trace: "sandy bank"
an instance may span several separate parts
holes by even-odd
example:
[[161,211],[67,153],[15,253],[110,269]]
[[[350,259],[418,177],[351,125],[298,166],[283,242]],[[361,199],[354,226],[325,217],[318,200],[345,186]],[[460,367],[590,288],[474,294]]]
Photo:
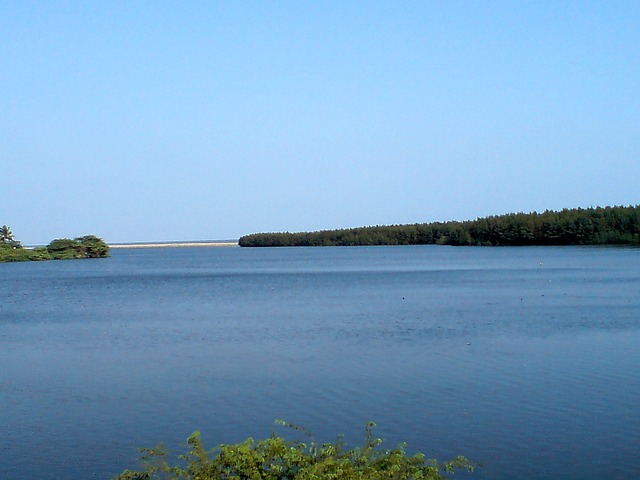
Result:
[[237,242],[228,241],[230,242],[185,242],[163,243],[141,243],[119,244],[112,244],[108,246],[113,249],[134,248],[169,248],[192,247],[233,247],[238,246]]

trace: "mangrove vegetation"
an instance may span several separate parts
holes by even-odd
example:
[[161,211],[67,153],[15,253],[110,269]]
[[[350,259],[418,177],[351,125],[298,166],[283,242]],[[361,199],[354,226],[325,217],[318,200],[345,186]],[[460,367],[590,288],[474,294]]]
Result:
[[64,238],[52,240],[48,245],[43,247],[29,248],[22,246],[21,242],[17,241],[8,226],[4,225],[0,228],[0,262],[38,261],[47,260],[77,259],[90,258],[103,258],[109,256],[109,247],[102,239],[94,235],[87,235],[73,239]]
[[296,233],[257,233],[244,236],[239,239],[239,245],[245,247],[392,245],[422,245],[431,244],[461,246],[512,246],[545,245],[640,245],[640,206],[613,206],[609,207],[582,208],[526,213],[514,213],[480,218],[468,221],[454,221],[384,226],[378,226]]

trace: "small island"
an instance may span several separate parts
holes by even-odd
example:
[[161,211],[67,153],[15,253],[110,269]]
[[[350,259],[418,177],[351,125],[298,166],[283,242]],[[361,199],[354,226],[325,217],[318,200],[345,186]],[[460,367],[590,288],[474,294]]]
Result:
[[104,258],[109,256],[109,246],[100,238],[94,235],[87,235],[73,239],[63,238],[53,240],[46,247],[28,248],[23,247],[21,243],[15,239],[11,230],[7,225],[3,225],[0,229],[0,262],[40,261],[47,260],[81,259],[90,258]]
[[517,213],[479,218],[475,220],[438,222],[406,225],[375,226],[345,229],[294,233],[257,233],[244,236],[239,239],[239,246],[245,247],[314,246],[409,245],[496,246],[571,245],[640,245],[640,206],[613,206],[607,207],[564,209],[560,211],[550,211],[526,213]]

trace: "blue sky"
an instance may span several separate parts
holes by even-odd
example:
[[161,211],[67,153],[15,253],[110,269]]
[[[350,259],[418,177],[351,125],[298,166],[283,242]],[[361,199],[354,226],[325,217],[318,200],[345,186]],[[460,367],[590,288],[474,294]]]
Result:
[[109,242],[227,239],[258,231],[293,231],[465,219],[510,212],[640,203],[640,2],[562,2],[290,1],[167,2],[157,1],[10,1],[0,2],[0,160],[2,203],[0,218],[24,244],[46,243],[56,237],[97,234]]

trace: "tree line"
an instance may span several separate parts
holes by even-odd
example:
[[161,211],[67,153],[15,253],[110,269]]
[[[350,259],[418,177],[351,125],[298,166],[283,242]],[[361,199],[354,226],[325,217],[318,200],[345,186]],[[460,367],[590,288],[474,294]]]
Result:
[[527,213],[515,213],[479,218],[475,220],[438,222],[403,225],[377,226],[307,232],[256,233],[239,238],[239,245],[245,247],[308,246],[414,245],[432,244],[460,246],[516,246],[539,245],[640,245],[640,205],[567,209]]
[[103,258],[109,256],[109,247],[102,239],[94,235],[87,235],[73,239],[64,238],[52,240],[46,247],[28,248],[23,247],[21,243],[15,239],[13,234],[8,226],[4,225],[0,228],[0,262],[36,261],[49,260],[74,259],[87,258]]

